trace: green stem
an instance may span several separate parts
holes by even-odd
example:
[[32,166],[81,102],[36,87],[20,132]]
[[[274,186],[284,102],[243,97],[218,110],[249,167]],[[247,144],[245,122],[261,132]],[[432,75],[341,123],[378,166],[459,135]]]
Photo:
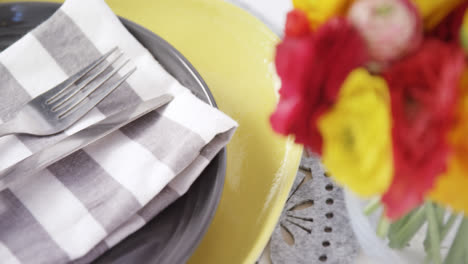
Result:
[[417,209],[413,210],[409,213],[402,217],[398,220],[394,222],[390,225],[389,233],[391,234],[395,234],[400,231],[400,230],[416,212],[416,210]]
[[389,232],[389,246],[392,248],[400,249],[408,245],[408,243],[418,231],[422,226],[425,222],[426,218],[424,207],[422,207],[417,209],[417,210],[396,233]]
[[448,220],[444,226],[441,233],[441,239],[442,241],[451,229],[457,218],[458,214],[453,213]]
[[443,229],[442,228],[444,224],[445,210],[442,206],[435,204],[434,203],[434,207],[437,220],[439,227],[439,229]]
[[424,207],[425,209],[428,222],[428,235],[430,242],[430,252],[429,252],[434,264],[442,264],[442,259],[440,249],[440,235],[439,226],[440,226],[438,217],[436,211],[432,202],[426,202]]
[[463,263],[466,247],[466,243],[468,243],[468,219],[464,218],[461,223],[458,229],[454,240],[452,244],[448,254],[444,262],[444,264],[456,264]]
[[390,225],[390,221],[386,218],[384,213],[382,213],[382,214],[379,221],[377,228],[377,236],[381,238],[385,238],[387,236],[389,229]]
[[371,199],[364,209],[364,214],[367,216],[371,215],[374,212],[381,206],[381,201],[380,197],[376,197],[376,198]]
[[[448,233],[451,229],[453,225],[457,218],[458,214],[454,213],[452,213],[447,221],[440,230],[440,241],[442,242],[445,238]],[[426,237],[426,239],[424,242],[424,246],[426,250],[427,252],[430,246],[430,242],[428,237]]]
[[430,256],[431,255],[426,254],[425,259],[424,257],[424,262],[422,263],[426,264],[430,264],[431,263]]

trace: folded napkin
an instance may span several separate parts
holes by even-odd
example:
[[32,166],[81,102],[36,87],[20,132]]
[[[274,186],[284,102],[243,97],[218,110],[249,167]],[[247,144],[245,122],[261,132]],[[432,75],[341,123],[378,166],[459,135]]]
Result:
[[37,151],[104,118],[130,104],[153,98],[168,92],[176,97],[167,107],[149,114],[92,145],[83,149],[56,163],[24,182],[18,180],[0,192],[0,263],[61,263],[73,261],[79,263],[89,262],[141,227],[164,208],[187,191],[190,186],[219,150],[227,144],[238,124],[224,114],[199,100],[164,70],[144,47],[128,32],[103,0],[67,0],[53,16],[0,54],[0,121],[5,122],[27,101],[59,83],[115,46],[120,47],[139,69],[120,87],[77,124],[57,136],[42,138],[23,136],[9,136],[0,138],[0,169],[10,166]]

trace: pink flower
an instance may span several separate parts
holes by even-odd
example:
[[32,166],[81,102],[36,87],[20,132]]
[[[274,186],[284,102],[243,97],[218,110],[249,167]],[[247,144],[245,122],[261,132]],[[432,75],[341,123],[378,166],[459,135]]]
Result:
[[348,14],[348,18],[366,40],[371,58],[376,62],[385,64],[400,58],[404,55],[413,50],[420,44],[423,34],[422,23],[415,7],[407,0],[358,0],[352,5]]

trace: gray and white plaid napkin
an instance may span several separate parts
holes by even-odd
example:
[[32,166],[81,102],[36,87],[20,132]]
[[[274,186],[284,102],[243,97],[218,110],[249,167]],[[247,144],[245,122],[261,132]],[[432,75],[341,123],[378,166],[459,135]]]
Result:
[[138,69],[127,81],[77,124],[58,136],[39,138],[24,136],[9,136],[0,138],[0,169],[8,167],[50,144],[100,120],[129,104],[156,97],[169,91],[176,97],[167,107],[149,114],[92,145],[54,164],[25,182],[17,182],[0,192],[0,263],[63,263],[73,261],[80,263],[90,262],[109,248],[140,228],[164,208],[186,192],[190,186],[219,150],[227,144],[237,126],[236,122],[224,114],[200,101],[163,69],[148,52],[124,27],[103,0],[67,0],[52,17],[0,54],[0,121],[5,122],[27,101],[59,83],[115,46],[120,47],[132,60]]

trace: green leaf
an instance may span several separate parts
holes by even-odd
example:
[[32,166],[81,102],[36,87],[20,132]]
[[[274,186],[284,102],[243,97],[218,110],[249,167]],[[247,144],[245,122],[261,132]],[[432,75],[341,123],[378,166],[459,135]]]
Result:
[[439,221],[434,204],[431,202],[426,202],[424,206],[428,222],[428,235],[430,242],[430,248],[429,253],[434,264],[442,264],[442,259],[440,249],[440,232],[439,228],[440,224]]
[[444,225],[445,209],[441,206],[434,203],[433,203],[437,220],[438,225],[440,230],[443,226]]
[[407,222],[412,216],[413,215],[415,214],[416,210],[414,210],[402,217],[398,220],[393,222],[390,226],[389,231],[389,235],[396,234]]
[[407,221],[399,228],[393,228],[397,230],[395,233],[389,232],[388,239],[389,237],[389,247],[396,249],[401,249],[407,246],[409,242],[419,230],[426,221],[426,216],[424,207],[419,207],[415,213],[411,215]]
[[[454,213],[453,212],[445,223],[440,230],[440,241],[442,242],[451,229],[456,220],[458,216],[458,214]],[[430,241],[428,236],[426,236],[426,238],[424,242],[424,245],[426,252],[429,250],[430,246]]]
[[458,264],[463,263],[465,257],[467,244],[468,242],[468,219],[464,218],[461,223],[458,229],[454,240],[452,244],[448,254],[444,262],[444,264]]

